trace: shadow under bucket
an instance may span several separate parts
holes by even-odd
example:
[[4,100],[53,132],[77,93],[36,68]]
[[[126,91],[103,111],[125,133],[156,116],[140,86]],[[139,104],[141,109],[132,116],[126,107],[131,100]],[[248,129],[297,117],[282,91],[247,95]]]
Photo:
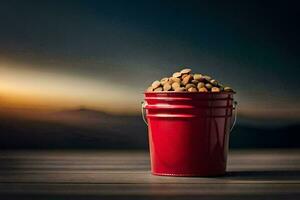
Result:
[[142,105],[143,117],[145,113],[147,121],[144,119],[148,126],[149,142],[152,174],[156,175],[177,176],[216,176],[225,174],[229,140],[229,134],[234,124],[236,117],[232,115],[236,104],[233,100],[234,92],[208,93],[167,92],[146,92],[144,95],[145,100]]

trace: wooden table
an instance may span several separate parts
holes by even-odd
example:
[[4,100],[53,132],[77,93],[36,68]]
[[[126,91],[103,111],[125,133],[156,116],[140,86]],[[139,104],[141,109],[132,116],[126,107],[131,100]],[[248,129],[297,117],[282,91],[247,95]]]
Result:
[[148,152],[104,151],[0,151],[0,199],[126,199],[166,199],[170,197],[174,199],[300,199],[300,150],[243,150],[243,151],[230,151],[228,166],[228,172],[226,176],[209,178],[165,177],[154,176],[150,174]]

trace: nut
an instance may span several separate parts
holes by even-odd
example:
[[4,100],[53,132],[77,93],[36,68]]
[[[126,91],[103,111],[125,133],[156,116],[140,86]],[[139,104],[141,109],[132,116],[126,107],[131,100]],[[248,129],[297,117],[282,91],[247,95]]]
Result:
[[195,87],[191,87],[187,90],[190,92],[198,92],[198,91]]
[[218,82],[214,79],[213,78],[210,82],[212,85],[217,86],[218,84]]
[[196,86],[194,84],[190,83],[185,86],[185,87],[187,90],[192,87],[196,88]]
[[197,80],[191,80],[191,84],[192,83],[196,85],[200,82]]
[[179,87],[175,89],[175,92],[182,92],[187,90],[183,87]]
[[220,92],[220,89],[217,87],[212,87],[211,90],[211,92]]
[[182,74],[180,72],[177,72],[173,73],[172,77],[179,78]]
[[181,77],[182,80],[187,76],[190,74],[183,74]]
[[197,85],[198,90],[200,88],[205,87],[205,83],[201,82],[200,81]]
[[192,78],[192,76],[190,75],[189,75],[185,76],[186,77],[182,80],[182,84],[185,85],[189,83]]
[[171,86],[172,84],[173,83],[175,82],[171,79],[173,78],[169,78],[168,82]]
[[179,72],[182,74],[187,74],[191,72],[193,70],[186,68],[188,69],[184,69]]
[[212,80],[213,79],[209,76],[206,75],[201,78],[204,78],[207,82],[208,80],[208,82]]
[[179,78],[173,77],[169,78],[174,82],[181,83],[181,79]]
[[172,85],[172,89],[175,90],[175,89],[180,87],[180,84],[178,82],[174,82]]
[[232,88],[231,88],[227,86],[225,88],[224,86],[224,91],[229,92],[233,92]]
[[169,79],[168,77],[164,77],[166,78],[162,78],[160,82],[161,84],[162,85],[163,85],[170,80]]
[[148,92],[152,92],[153,90],[152,86],[151,86],[149,87],[148,87],[146,91]]
[[152,86],[153,89],[155,89],[159,87],[160,85],[160,81],[157,80],[153,82],[151,86]]
[[164,89],[161,87],[156,88],[154,91],[157,92],[162,91]]
[[200,88],[199,87],[199,92],[208,92],[208,90],[204,87]]
[[202,74],[194,74],[193,78],[194,76],[194,80],[196,80],[200,81],[202,77]]
[[207,89],[211,89],[213,87],[210,83],[206,83],[208,84],[205,84],[205,86]]
[[163,89],[164,91],[168,91],[172,89],[171,83],[170,85],[168,82],[164,84]]

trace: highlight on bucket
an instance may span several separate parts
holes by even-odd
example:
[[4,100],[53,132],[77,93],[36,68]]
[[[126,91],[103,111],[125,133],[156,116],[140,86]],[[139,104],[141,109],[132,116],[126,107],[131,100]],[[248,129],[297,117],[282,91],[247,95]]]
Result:
[[229,140],[229,134],[235,125],[236,117],[236,103],[233,97],[235,93],[230,87],[223,85],[209,76],[200,74],[192,74],[190,69],[184,69],[179,72],[175,72],[172,76],[163,78],[159,81],[154,81],[144,94],[144,100],[142,103],[142,115],[144,120],[148,127],[149,144],[151,164],[151,171],[154,175],[177,176],[216,176],[225,174]]

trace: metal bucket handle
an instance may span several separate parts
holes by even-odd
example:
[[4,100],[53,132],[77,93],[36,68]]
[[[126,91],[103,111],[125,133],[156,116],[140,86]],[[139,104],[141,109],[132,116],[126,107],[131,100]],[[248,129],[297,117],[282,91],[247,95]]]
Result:
[[145,117],[146,112],[145,111],[146,102],[144,101],[142,101],[141,104],[142,105],[141,110],[143,120],[148,127],[148,123]]
[[234,115],[233,113],[234,119],[231,125],[230,132],[232,132],[232,131],[235,126],[237,118],[237,101],[234,101],[233,104],[233,109]]
[[[232,131],[235,126],[237,118],[237,101],[234,101],[233,103],[233,107],[234,115],[233,113],[234,119],[231,125],[230,132]],[[145,111],[146,108],[145,107],[147,103],[144,101],[142,101],[141,104],[142,105],[141,110],[143,120],[148,127],[148,123],[145,116],[146,112]]]

